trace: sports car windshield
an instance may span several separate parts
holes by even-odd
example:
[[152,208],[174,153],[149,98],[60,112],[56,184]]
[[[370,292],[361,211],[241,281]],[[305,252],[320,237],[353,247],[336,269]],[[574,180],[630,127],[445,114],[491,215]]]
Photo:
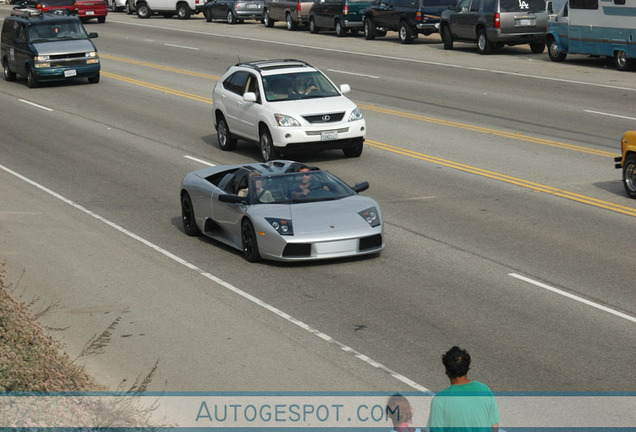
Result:
[[312,72],[292,73],[264,76],[262,77],[264,90],[267,101],[271,102],[315,98],[319,98],[339,96],[340,94],[337,88],[321,73],[317,71]]
[[255,177],[250,178],[249,189],[250,201],[254,204],[286,204],[335,200],[357,194],[348,185],[328,172],[324,171],[307,171],[273,176]]

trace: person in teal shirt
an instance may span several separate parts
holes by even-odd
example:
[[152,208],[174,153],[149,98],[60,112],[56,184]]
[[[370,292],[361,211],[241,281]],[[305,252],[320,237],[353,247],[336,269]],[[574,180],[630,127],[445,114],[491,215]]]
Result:
[[431,402],[428,426],[431,432],[498,432],[499,412],[493,393],[488,386],[480,382],[471,380],[467,378],[471,360],[470,356],[466,350],[454,346],[442,356],[442,360],[451,385],[435,395]]

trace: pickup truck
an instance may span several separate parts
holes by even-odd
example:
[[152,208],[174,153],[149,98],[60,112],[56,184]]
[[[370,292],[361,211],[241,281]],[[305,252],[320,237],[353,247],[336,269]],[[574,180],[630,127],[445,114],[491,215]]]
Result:
[[636,199],[636,131],[627,131],[623,136],[621,142],[621,156],[615,157],[615,168],[622,169],[622,179],[625,190],[628,196]]

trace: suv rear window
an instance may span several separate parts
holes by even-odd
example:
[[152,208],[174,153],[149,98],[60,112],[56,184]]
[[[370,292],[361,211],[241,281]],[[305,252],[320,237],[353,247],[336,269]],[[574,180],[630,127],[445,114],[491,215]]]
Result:
[[545,0],[500,0],[500,12],[540,12],[545,11]]

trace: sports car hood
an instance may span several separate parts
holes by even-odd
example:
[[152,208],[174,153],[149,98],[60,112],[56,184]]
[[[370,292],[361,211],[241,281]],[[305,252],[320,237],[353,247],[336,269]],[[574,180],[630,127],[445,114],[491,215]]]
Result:
[[375,204],[366,201],[360,208],[358,200],[352,200],[344,199],[342,200],[317,202],[291,205],[290,210],[295,235],[331,232],[329,233],[349,232],[364,229],[370,229],[369,224],[357,213]]
[[59,55],[81,53],[96,51],[95,47],[89,39],[79,39],[75,40],[69,40],[33,43],[33,46],[39,55]]

